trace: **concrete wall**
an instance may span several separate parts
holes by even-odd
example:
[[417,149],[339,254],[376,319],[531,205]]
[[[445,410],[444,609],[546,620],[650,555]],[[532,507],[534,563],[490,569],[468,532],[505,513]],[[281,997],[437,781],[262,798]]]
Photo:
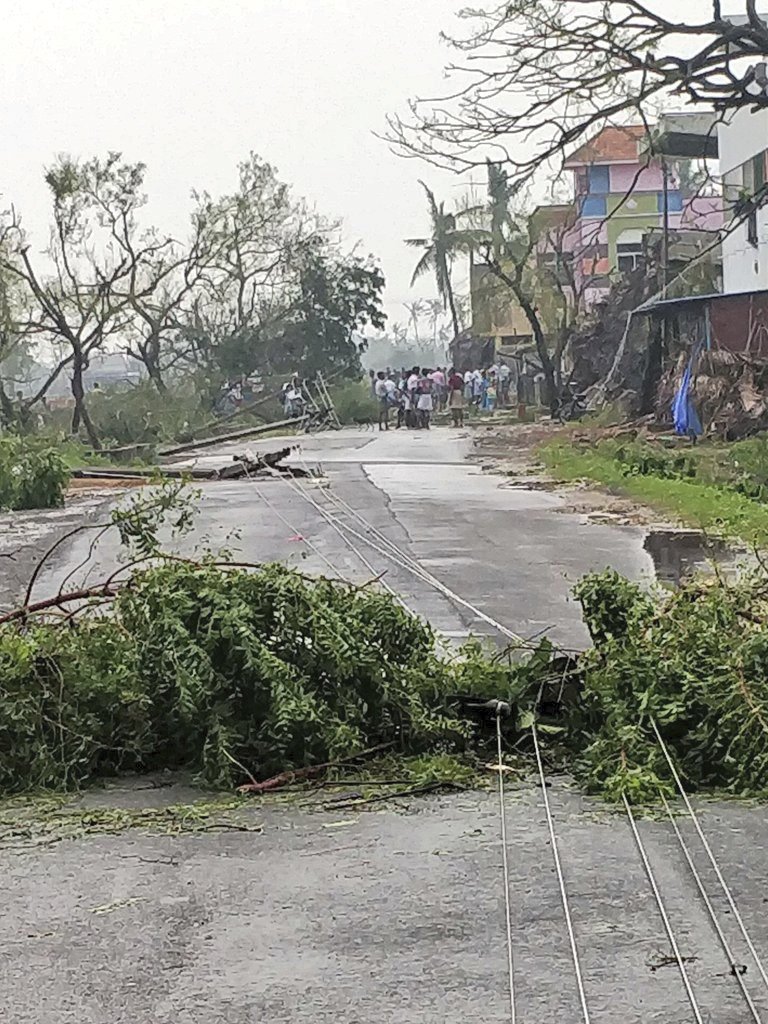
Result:
[[710,303],[710,313],[713,344],[718,348],[764,357],[768,356],[768,295],[729,296]]
[[718,137],[720,173],[724,175],[756,154],[768,148],[768,110],[761,110],[753,113],[747,106],[734,112],[729,121],[718,125]]
[[[744,292],[768,288],[768,207],[764,206],[757,210],[757,246],[751,244],[748,238],[748,224],[744,222],[728,231],[722,245],[723,257],[723,288],[726,293]],[[768,149],[768,109],[752,113],[749,108],[741,108],[732,115],[728,123],[719,125],[718,136],[721,174],[735,184],[740,179],[738,168],[757,154]]]

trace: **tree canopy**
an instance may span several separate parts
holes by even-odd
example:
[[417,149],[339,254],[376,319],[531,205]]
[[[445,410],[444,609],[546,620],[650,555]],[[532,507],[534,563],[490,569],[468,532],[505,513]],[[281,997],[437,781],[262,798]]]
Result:
[[739,106],[768,107],[768,93],[759,61],[768,57],[768,26],[757,13],[755,0],[744,0],[743,16],[723,16],[720,3],[701,2],[700,20],[676,21],[658,0],[508,0],[490,8],[468,8],[459,13],[467,27],[466,34],[448,39],[459,59],[448,68],[451,85],[443,96],[412,101],[406,116],[393,115],[389,122],[389,138],[399,149],[458,171],[482,165],[488,157],[506,166],[512,186],[519,189],[544,165],[558,170],[567,154],[609,122],[648,121],[665,101],[686,102],[724,113]]
[[374,258],[343,250],[337,225],[314,212],[280,180],[274,168],[253,153],[239,167],[236,189],[218,197],[196,192],[188,237],[176,239],[145,223],[144,164],[126,162],[119,153],[83,160],[61,155],[44,173],[52,201],[49,246],[41,252],[33,246],[13,206],[0,215],[0,416],[6,424],[19,415],[3,381],[12,354],[37,349],[57,360],[33,394],[24,397],[24,411],[43,399],[58,377],[69,376],[73,402],[72,431],[83,428],[93,448],[101,442],[89,412],[84,376],[97,353],[122,351],[140,362],[158,391],[165,391],[167,374],[192,369],[203,371],[217,391],[223,379],[255,371],[311,374],[320,370],[359,371],[358,331],[368,325],[380,330],[386,321],[382,309],[383,274]]

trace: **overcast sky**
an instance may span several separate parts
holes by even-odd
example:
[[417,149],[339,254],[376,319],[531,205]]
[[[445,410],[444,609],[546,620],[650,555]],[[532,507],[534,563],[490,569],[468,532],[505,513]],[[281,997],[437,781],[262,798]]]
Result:
[[[405,319],[402,302],[435,294],[431,281],[410,290],[410,276],[417,254],[403,245],[403,238],[426,232],[425,200],[416,179],[423,177],[451,204],[467,189],[456,177],[394,155],[372,133],[383,130],[387,113],[405,109],[408,97],[441,94],[444,66],[453,55],[438,33],[460,27],[454,13],[467,0],[28,0],[13,4],[2,0],[4,51],[0,69],[0,190],[4,203],[14,202],[41,248],[46,240],[47,193],[41,170],[59,151],[87,157],[113,149],[147,164],[151,217],[159,228],[184,234],[193,186],[217,194],[234,187],[237,163],[253,150],[277,166],[281,175],[329,217],[343,218],[347,240],[380,257],[388,281],[387,308],[392,320]],[[672,18],[701,17],[710,0],[649,0]],[[726,0],[724,11],[744,10],[744,0]]]
[[160,228],[183,234],[193,186],[218,193],[234,187],[237,163],[253,150],[277,166],[281,175],[328,216],[343,218],[347,240],[380,257],[388,282],[387,307],[392,319],[405,319],[401,302],[434,292],[430,282],[413,294],[408,285],[417,254],[403,246],[402,238],[423,233],[427,226],[424,199],[416,179],[422,175],[451,200],[462,194],[457,179],[395,156],[371,133],[383,130],[386,113],[405,107],[407,97],[439,90],[449,49],[439,41],[440,29],[451,29],[460,0],[28,0],[3,4],[4,55],[0,67],[0,190],[4,204],[14,202],[40,248],[46,241],[47,192],[41,170],[60,151],[86,157],[114,149],[147,164],[152,219]]

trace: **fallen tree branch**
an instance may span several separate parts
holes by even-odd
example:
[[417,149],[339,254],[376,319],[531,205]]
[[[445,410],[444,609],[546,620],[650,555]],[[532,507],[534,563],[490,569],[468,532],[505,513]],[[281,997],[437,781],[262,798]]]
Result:
[[456,791],[463,791],[468,787],[450,780],[437,780],[432,782],[414,786],[395,792],[387,792],[375,794],[369,797],[364,797],[335,801],[329,801],[322,804],[324,808],[336,810],[341,809],[352,809],[374,803],[408,797],[422,795],[444,789],[448,789]]
[[159,456],[166,457],[202,448],[211,447],[226,442],[270,432],[274,430],[296,426],[304,422],[307,417],[295,417],[239,431],[199,439],[159,451]]
[[[244,794],[249,793],[260,794],[290,785],[297,781],[303,781],[334,767],[341,767],[381,752],[392,747],[394,743],[390,742],[365,749],[356,754],[343,759],[319,764],[281,773],[261,782],[251,782],[237,788],[237,792]],[[249,776],[251,774],[244,769]]]
[[112,524],[100,522],[92,524],[82,524],[69,531],[57,539],[46,551],[35,567],[29,581],[25,595],[22,611],[29,606],[34,586],[37,579],[43,567],[51,556],[60,546],[73,537],[82,532],[89,530],[100,530]]
[[40,601],[26,604],[19,608],[0,616],[0,625],[15,621],[23,620],[26,616],[54,608],[58,608],[73,601],[86,600],[96,597],[113,598],[118,594],[119,586],[102,584],[92,587],[79,589],[64,594],[60,593],[53,597]]

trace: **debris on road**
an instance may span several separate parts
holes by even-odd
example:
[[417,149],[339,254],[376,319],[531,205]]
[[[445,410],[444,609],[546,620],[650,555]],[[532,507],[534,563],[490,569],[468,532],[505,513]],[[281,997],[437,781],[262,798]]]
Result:
[[71,475],[75,479],[81,479],[111,481],[151,481],[157,479],[232,480],[247,478],[254,475],[271,476],[274,471],[288,476],[307,477],[311,475],[309,471],[300,467],[281,464],[299,446],[288,446],[275,451],[257,455],[245,454],[233,456],[231,463],[220,468],[204,469],[194,467],[184,468],[161,466],[142,468],[119,469],[82,467],[74,470]]

